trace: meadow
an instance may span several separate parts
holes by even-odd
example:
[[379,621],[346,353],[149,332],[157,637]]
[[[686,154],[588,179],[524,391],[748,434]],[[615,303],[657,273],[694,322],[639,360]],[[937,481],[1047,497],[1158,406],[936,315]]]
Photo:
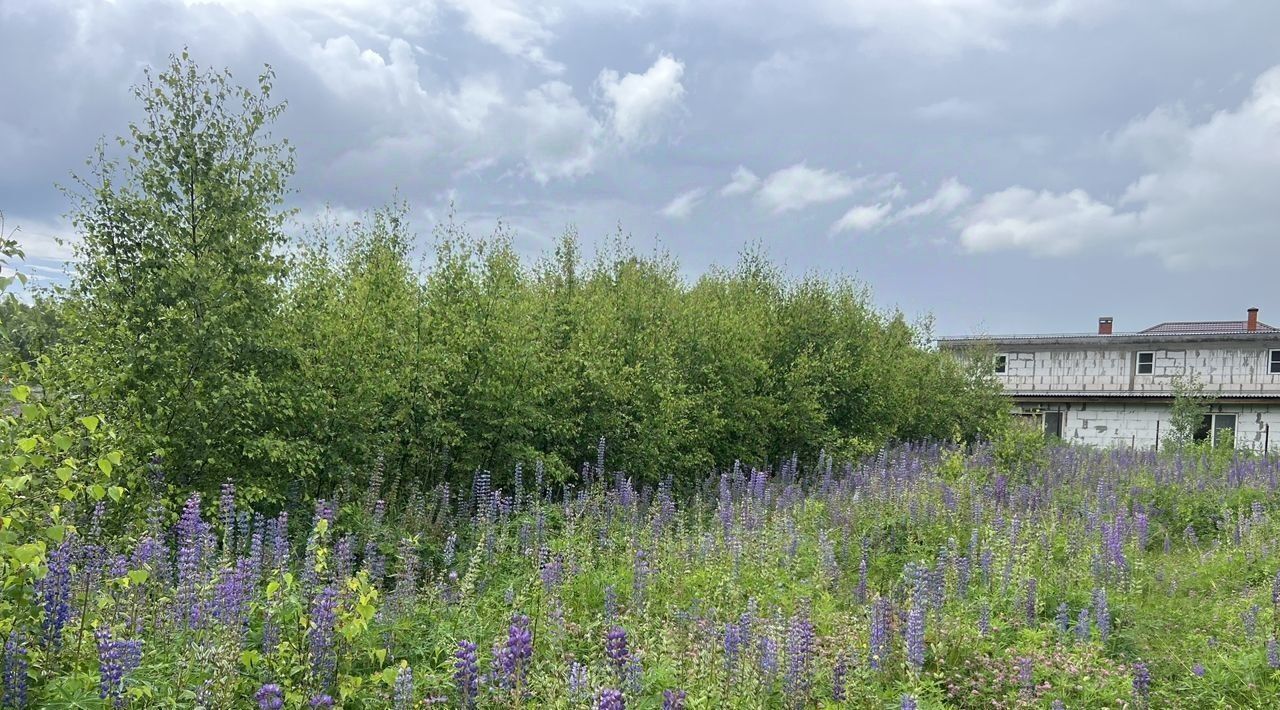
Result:
[[629,708],[904,707],[1269,707],[1280,690],[1280,592],[1276,487],[1280,461],[1211,451],[1179,455],[1053,447],[1010,459],[994,447],[899,446],[852,463],[784,461],[772,471],[733,466],[681,496],[665,485],[637,490],[625,474],[610,471],[603,441],[598,460],[583,467],[579,486],[551,485],[539,469],[515,472],[504,490],[480,473],[469,490],[419,490],[373,473],[371,482],[314,502],[311,519],[251,511],[228,483],[218,500],[187,499],[171,525],[158,508],[137,535],[114,534],[110,496],[92,508],[89,524],[50,550],[47,574],[34,584],[39,616],[13,629],[4,648],[5,707],[492,707]]

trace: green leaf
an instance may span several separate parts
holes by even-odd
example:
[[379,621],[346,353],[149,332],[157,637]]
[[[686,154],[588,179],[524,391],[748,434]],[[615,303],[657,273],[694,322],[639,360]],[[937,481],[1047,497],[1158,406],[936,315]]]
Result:
[[12,556],[21,564],[25,565],[30,563],[42,554],[44,550],[43,546],[38,543],[29,543],[20,546],[14,550]]
[[62,542],[65,536],[65,526],[59,525],[55,525],[45,529],[44,533],[46,537],[55,542]]
[[120,486],[111,486],[107,492],[109,497],[115,502],[119,502],[123,496],[125,490]]
[[11,394],[13,398],[20,402],[26,402],[31,392],[31,388],[26,385],[17,385],[11,389]]
[[67,483],[71,478],[74,472],[72,468],[65,466],[55,469],[55,474],[62,483]]
[[149,571],[142,569],[128,571],[127,575],[131,582],[136,585],[140,585],[146,582],[149,578]]
[[105,457],[97,459],[97,466],[106,476],[110,476],[114,467],[113,463]]
[[100,500],[106,495],[106,490],[101,484],[94,484],[89,487],[90,496],[95,500]]
[[32,452],[38,444],[38,440],[34,437],[28,437],[21,439],[17,442],[18,446],[23,452],[28,453]]
[[80,423],[91,433],[96,430],[100,422],[98,417],[91,415],[80,418]]

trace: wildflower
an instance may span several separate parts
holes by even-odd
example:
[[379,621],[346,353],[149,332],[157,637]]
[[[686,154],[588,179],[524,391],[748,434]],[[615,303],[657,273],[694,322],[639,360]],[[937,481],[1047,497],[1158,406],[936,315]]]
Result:
[[312,696],[308,701],[308,707],[314,710],[330,709],[334,707],[335,701],[332,696],[323,693]]
[[1029,627],[1035,626],[1036,622],[1037,588],[1037,580],[1034,578],[1029,578],[1026,583],[1025,614],[1026,625]]
[[61,648],[63,631],[71,615],[70,601],[71,593],[71,562],[70,545],[69,541],[61,544],[50,553],[46,561],[47,572],[35,585],[41,608],[43,612],[42,625],[46,647],[55,652]]
[[914,672],[920,672],[923,668],[925,661],[925,616],[923,606],[916,602],[908,613],[905,632],[906,636],[906,650],[908,663]]
[[605,642],[605,657],[614,668],[615,672],[620,675],[630,656],[626,631],[622,627],[615,625],[607,631]]
[[408,664],[400,666],[395,678],[393,690],[393,707],[397,710],[410,710],[414,701],[414,679],[412,669]]
[[784,682],[786,693],[795,705],[802,706],[806,703],[809,691],[812,652],[815,643],[813,626],[806,616],[798,612],[792,619],[788,637],[787,659],[788,667]]
[[868,664],[872,670],[881,670],[883,662],[887,659],[889,651],[889,621],[890,611],[888,599],[878,598],[873,604],[871,612],[871,626],[869,636],[869,651]]
[[455,655],[453,680],[458,691],[459,702],[462,707],[469,708],[474,706],[478,691],[478,674],[477,647],[475,643],[467,640],[460,640]]
[[1197,663],[1193,666],[1192,671],[1193,675],[1199,678],[1204,676],[1206,672],[1205,666],[1201,663]]
[[1134,664],[1133,669],[1133,690],[1135,698],[1141,705],[1145,706],[1149,699],[1151,678],[1149,670],[1147,666],[1144,662],[1139,661]]
[[621,691],[617,689],[607,688],[600,691],[596,708],[598,710],[625,710],[625,700]]
[[1098,588],[1094,590],[1093,597],[1095,621],[1100,637],[1103,643],[1107,641],[1111,627],[1111,617],[1107,601],[1107,597],[1105,588]]
[[1280,644],[1275,637],[1271,637],[1266,644],[1266,652],[1269,667],[1273,669],[1280,669]]
[[668,689],[663,691],[663,699],[662,710],[684,710],[686,699],[686,691],[679,689]]
[[529,618],[521,614],[515,614],[508,629],[508,635],[504,645],[500,648],[495,659],[498,671],[503,687],[518,688],[523,684],[524,674],[533,652],[533,641]]
[[260,710],[280,710],[284,704],[283,692],[281,687],[277,684],[269,683],[261,686],[257,692],[253,696]]
[[312,678],[326,688],[333,678],[337,662],[334,644],[337,621],[337,590],[331,585],[323,588],[319,594],[312,600],[309,622],[306,635]]
[[126,677],[140,665],[142,653],[142,642],[138,640],[116,640],[108,627],[102,626],[94,632],[99,657],[100,697],[105,700],[110,698],[113,705],[118,708],[123,706]]
[[590,692],[590,683],[586,666],[576,661],[571,661],[567,680],[569,695],[570,699],[576,702],[585,701]]
[[838,657],[832,670],[832,699],[839,703],[845,702],[846,690],[845,686],[848,667],[847,657],[842,653]]
[[23,644],[21,635],[15,631],[11,631],[4,645],[2,676],[2,686],[0,686],[0,707],[23,708],[27,706],[28,688],[28,675],[29,665],[27,657],[27,650]]
[[901,710],[917,710],[918,705],[917,700],[914,696],[908,694],[904,694],[901,699]]

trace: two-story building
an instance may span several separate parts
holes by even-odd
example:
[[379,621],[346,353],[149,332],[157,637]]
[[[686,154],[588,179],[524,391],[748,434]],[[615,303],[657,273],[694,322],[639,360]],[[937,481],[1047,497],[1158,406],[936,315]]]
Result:
[[1257,308],[1250,308],[1244,321],[1166,322],[1135,332],[1114,332],[1112,318],[1099,318],[1097,333],[940,337],[939,347],[963,353],[994,353],[996,374],[1012,401],[1015,413],[1033,418],[1049,434],[1079,443],[1104,446],[1154,447],[1168,435],[1175,377],[1199,383],[1212,401],[1197,436],[1217,441],[1230,435],[1236,448],[1280,450],[1280,330],[1259,321]]

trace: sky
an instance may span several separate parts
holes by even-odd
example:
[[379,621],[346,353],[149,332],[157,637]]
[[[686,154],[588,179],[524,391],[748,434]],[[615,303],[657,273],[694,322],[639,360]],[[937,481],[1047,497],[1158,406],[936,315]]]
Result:
[[1091,331],[1099,316],[1113,316],[1119,332],[1167,320],[1243,319],[1249,305],[1280,326],[1280,139],[1280,4],[1270,0],[818,0],[626,0],[619,2],[476,0],[0,0],[0,209],[30,258],[23,269],[46,282],[58,279],[75,238],[64,191],[100,139],[124,135],[139,111],[129,88],[185,46],[202,66],[227,67],[246,85],[269,63],[276,74],[275,95],[290,105],[274,129],[298,150],[291,202],[304,222],[326,209],[353,216],[399,197],[412,205],[414,229],[425,236],[451,211],[476,234],[507,224],[521,253],[533,260],[571,227],[589,249],[623,231],[637,250],[670,252],[690,280],[755,245],[793,273],[854,277],[871,288],[876,305],[933,321],[933,333],[949,335]]

